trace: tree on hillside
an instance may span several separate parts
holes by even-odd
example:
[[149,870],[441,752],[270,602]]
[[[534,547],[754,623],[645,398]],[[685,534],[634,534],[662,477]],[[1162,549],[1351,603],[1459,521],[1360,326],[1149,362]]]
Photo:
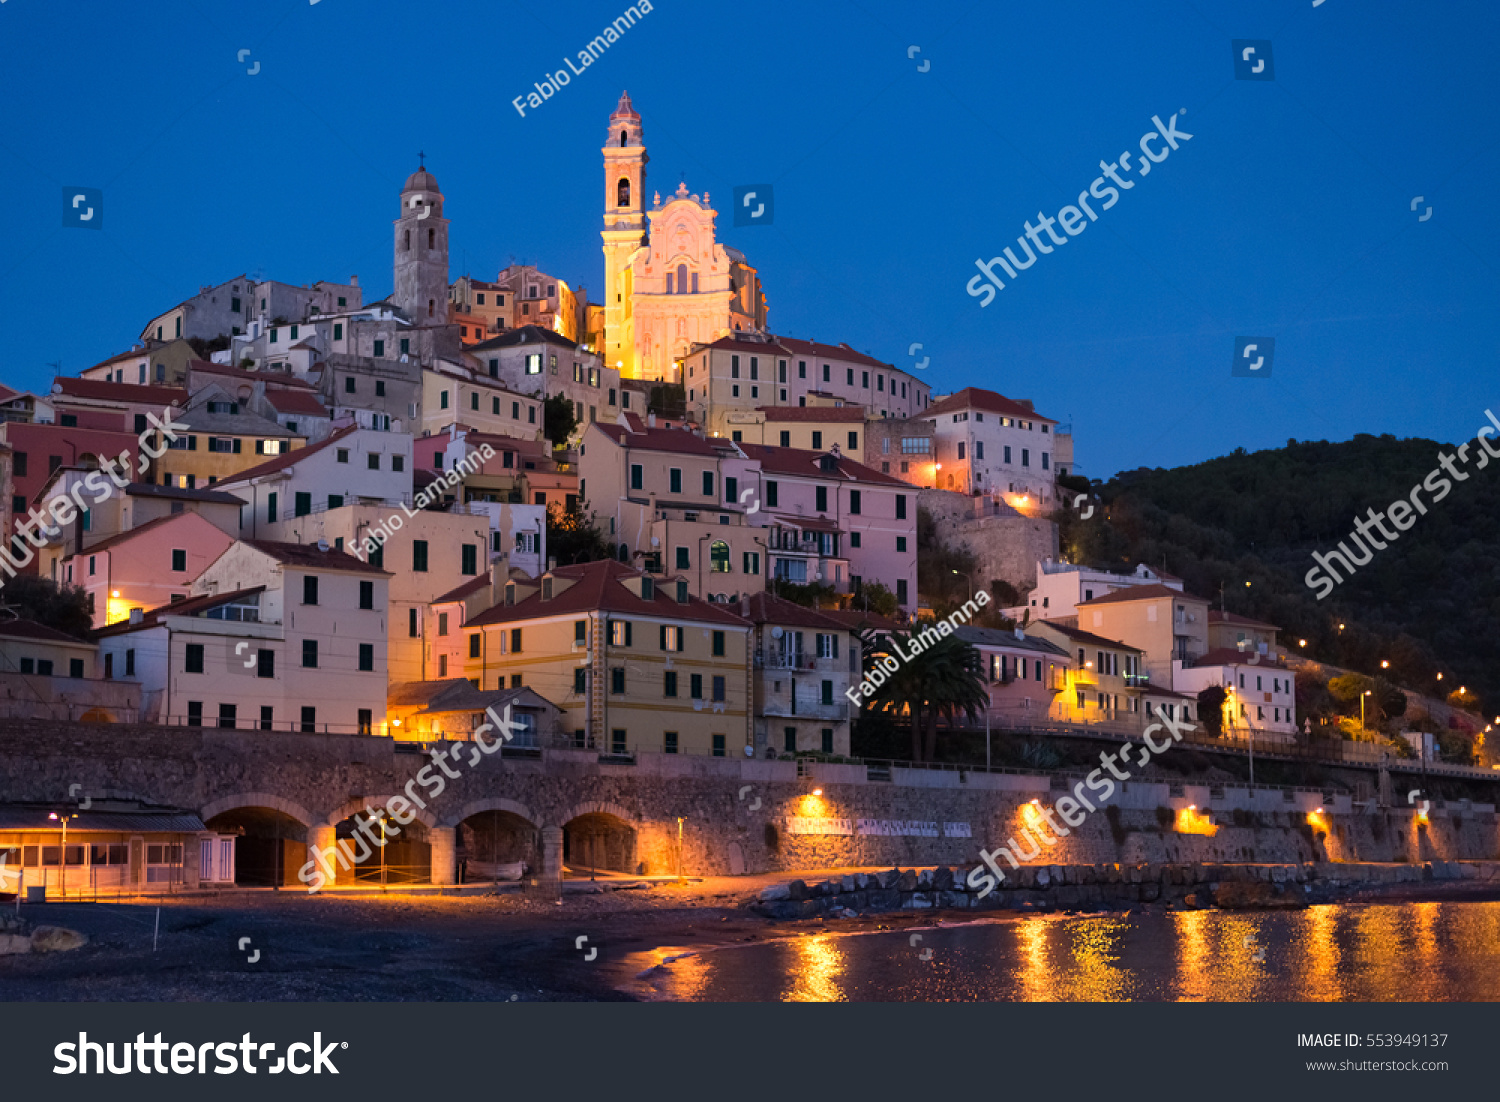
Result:
[[865,582],[851,600],[851,607],[889,618],[897,618],[901,612],[901,607],[895,596],[888,587],[878,582]]
[[1223,710],[1228,694],[1222,686],[1209,686],[1200,691],[1197,696],[1197,713],[1207,735],[1212,738],[1220,738],[1223,732]]
[[575,408],[571,400],[561,394],[554,394],[545,398],[543,405],[544,435],[556,451],[566,447],[579,423]]
[[975,649],[951,634],[905,663],[893,655],[896,647],[903,653],[913,655],[914,637],[911,633],[869,634],[864,641],[864,667],[867,677],[882,657],[891,655],[900,667],[888,676],[868,706],[896,717],[906,716],[910,725],[912,761],[935,761],[939,720],[946,718],[951,729],[959,712],[972,721],[987,706],[988,692],[983,679],[981,658]]
[[599,530],[592,509],[585,512],[586,504],[578,501],[571,510],[566,510],[556,503],[549,504],[547,512],[547,555],[561,565],[610,559],[614,557],[612,547]]
[[6,582],[0,597],[0,619],[17,619],[31,621],[81,639],[91,638],[93,616],[90,610],[88,594],[82,587],[57,584],[46,578],[35,575],[19,575]]

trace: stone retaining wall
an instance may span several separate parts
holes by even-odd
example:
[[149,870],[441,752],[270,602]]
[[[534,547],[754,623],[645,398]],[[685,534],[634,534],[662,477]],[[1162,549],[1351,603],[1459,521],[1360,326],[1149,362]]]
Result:
[[1500,893],[1500,864],[1432,861],[1421,865],[1338,864],[1326,862],[1258,865],[1186,864],[1152,864],[1036,865],[1008,871],[1006,883],[984,895],[967,885],[968,868],[893,869],[877,873],[859,873],[809,884],[799,879],[766,887],[750,908],[768,917],[785,920],[818,917],[852,917],[859,914],[938,909],[971,910],[1098,910],[1157,903],[1190,908],[1293,908],[1384,885],[1465,880],[1489,882]]

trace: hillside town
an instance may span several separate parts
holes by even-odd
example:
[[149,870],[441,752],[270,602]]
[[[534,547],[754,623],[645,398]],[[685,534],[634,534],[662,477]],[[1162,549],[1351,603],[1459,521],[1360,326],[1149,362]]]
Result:
[[[496,712],[518,724],[505,752],[577,751],[620,764],[648,755],[837,761],[857,756],[851,728],[870,695],[870,648],[930,625],[974,648],[985,698],[964,719],[970,729],[1076,728],[1136,735],[1161,716],[1236,738],[1293,745],[1313,729],[1298,709],[1295,642],[1150,563],[1103,570],[1065,561],[1055,517],[1081,500],[1072,428],[1023,397],[973,385],[936,395],[920,369],[854,346],[836,314],[817,337],[778,331],[769,303],[776,278],[727,241],[708,193],[649,191],[643,119],[622,94],[603,135],[602,277],[515,263],[493,274],[454,273],[451,260],[472,196],[447,195],[425,164],[393,188],[392,294],[369,302],[358,275],[301,286],[240,274],[208,285],[117,339],[122,351],[39,392],[0,386],[0,521],[11,536],[0,557],[4,585],[32,576],[82,591],[92,621],[86,639],[14,614],[0,621],[0,715],[9,720],[382,738],[422,747],[465,742]],[[246,818],[221,836],[243,848],[190,854],[195,881],[290,882],[280,840]],[[919,584],[919,516],[977,564],[961,578],[963,618]],[[432,828],[431,878],[451,883],[459,849],[479,869],[483,838]],[[162,824],[145,879],[182,876],[182,842]],[[90,848],[84,867],[134,864],[121,838]],[[610,859],[610,827],[600,827],[601,868],[640,864]],[[72,865],[37,857],[26,851],[44,881]],[[571,864],[581,861],[582,833],[568,840]],[[1375,750],[1349,742],[1344,761]]]

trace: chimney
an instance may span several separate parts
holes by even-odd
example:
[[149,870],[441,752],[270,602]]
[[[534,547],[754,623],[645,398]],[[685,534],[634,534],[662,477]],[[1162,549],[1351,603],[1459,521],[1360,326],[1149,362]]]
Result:
[[1018,627],[1014,629],[1015,638],[1019,640],[1023,640],[1026,638],[1025,633],[1023,628]]
[[133,624],[140,624],[143,620],[144,610],[140,608],[132,608],[129,613],[129,622]]
[[647,426],[650,428],[656,428],[657,417],[654,412],[649,412],[647,420]]
[[358,275],[352,275],[350,278],[350,285],[357,287],[359,286],[359,279]]
[[547,572],[554,572],[557,568],[557,558],[549,556],[547,560]]

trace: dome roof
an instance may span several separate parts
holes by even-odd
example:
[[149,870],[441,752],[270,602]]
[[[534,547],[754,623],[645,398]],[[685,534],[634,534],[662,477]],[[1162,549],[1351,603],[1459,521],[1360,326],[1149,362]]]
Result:
[[640,116],[635,110],[627,92],[623,92],[620,100],[611,118],[616,119],[626,118],[639,120]]
[[407,192],[414,191],[427,191],[440,192],[439,186],[434,176],[423,167],[408,177],[403,190]]

